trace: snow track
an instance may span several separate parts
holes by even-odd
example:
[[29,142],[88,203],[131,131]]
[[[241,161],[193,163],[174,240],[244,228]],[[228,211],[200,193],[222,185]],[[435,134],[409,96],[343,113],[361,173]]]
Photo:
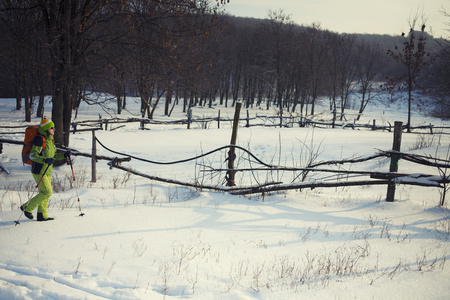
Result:
[[[84,276],[81,274],[63,274],[54,272],[50,273],[42,269],[0,264],[0,299],[62,299],[110,299],[119,297],[122,299],[134,299],[129,293],[134,287],[121,286],[116,283],[93,280],[92,276]],[[125,294],[129,294],[128,298]]]

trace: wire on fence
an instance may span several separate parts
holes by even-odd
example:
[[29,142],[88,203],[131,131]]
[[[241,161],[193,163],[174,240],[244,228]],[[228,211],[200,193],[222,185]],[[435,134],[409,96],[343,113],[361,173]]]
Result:
[[265,163],[256,157],[256,156],[246,149],[242,147],[235,145],[229,145],[223,146],[200,155],[190,158],[169,162],[161,162],[145,159],[138,157],[115,151],[107,147],[99,141],[99,140],[96,136],[96,141],[105,149],[115,154],[130,157],[137,160],[143,161],[149,163],[163,165],[168,165],[182,163],[198,159],[202,157],[204,157],[221,150],[234,147],[235,148],[239,149],[247,153],[260,164],[265,166],[269,168],[277,168],[276,166],[270,165]]
[[[115,154],[124,156],[149,163],[163,165],[169,165],[188,162],[204,157],[221,150],[233,147],[244,151],[260,164],[272,170],[294,170],[314,171],[314,168],[323,165],[335,165],[349,163],[355,163],[367,161],[385,156],[389,157],[392,153],[400,154],[402,159],[415,163],[433,167],[450,168],[450,161],[436,158],[393,151],[383,151],[374,155],[344,160],[334,160],[321,162],[311,165],[306,168],[292,168],[267,164],[259,159],[252,153],[248,150],[242,147],[235,145],[228,145],[220,147],[200,155],[185,159],[168,162],[163,162],[146,159],[113,150],[107,147],[96,137],[96,141],[106,150]],[[365,172],[354,172],[360,174]],[[326,171],[324,170],[315,170],[318,171]],[[337,172],[335,169],[333,172]]]

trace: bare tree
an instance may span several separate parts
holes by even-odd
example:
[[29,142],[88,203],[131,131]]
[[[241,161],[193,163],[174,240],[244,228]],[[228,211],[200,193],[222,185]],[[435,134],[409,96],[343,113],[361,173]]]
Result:
[[262,36],[265,40],[265,45],[267,65],[273,76],[275,85],[275,100],[279,109],[281,115],[284,107],[288,104],[283,102],[283,96],[286,91],[291,59],[294,51],[293,45],[294,41],[293,30],[293,24],[289,16],[281,10],[279,11],[269,11],[269,22],[262,24],[261,32]]
[[382,61],[383,58],[382,55],[381,47],[377,44],[372,43],[372,44],[362,42],[358,47],[360,62],[357,78],[358,83],[360,91],[360,104],[358,113],[357,120],[359,120],[361,115],[364,111],[366,107],[373,99],[376,95],[375,91],[377,88],[375,82],[376,79],[380,74],[383,66]]
[[292,107],[291,111],[294,112],[300,103],[300,113],[303,114],[303,109],[309,95],[308,67],[306,58],[307,54],[305,45],[306,37],[304,30],[295,33],[295,51],[294,58],[292,63],[293,67],[292,70],[290,86],[292,91]]
[[388,50],[387,54],[403,66],[403,74],[400,78],[400,80],[404,85],[408,94],[408,109],[407,132],[411,132],[411,108],[413,100],[413,93],[417,88],[417,80],[426,62],[425,58],[430,55],[425,48],[427,37],[425,31],[426,25],[424,20],[423,23],[420,27],[420,31],[418,33],[415,29],[418,18],[417,15],[410,23],[410,30],[408,34],[402,33],[403,41],[403,46],[399,49],[397,45],[396,45],[394,50]]
[[[335,67],[330,69],[330,73],[334,81],[334,85],[333,100],[337,92],[339,96],[340,108],[341,115],[339,120],[343,119],[345,110],[348,106],[349,96],[352,91],[359,64],[358,57],[356,54],[356,36],[352,35],[342,35],[340,36],[336,36],[334,46],[329,50],[332,52],[331,57],[331,65]],[[333,109],[336,109],[335,101]]]
[[325,65],[327,58],[327,49],[329,46],[329,39],[326,32],[322,31],[319,24],[312,24],[312,26],[305,29],[305,39],[303,47],[305,48],[305,57],[306,65],[309,81],[311,100],[311,115],[314,115],[316,102],[319,96],[319,93],[324,84],[325,70]]

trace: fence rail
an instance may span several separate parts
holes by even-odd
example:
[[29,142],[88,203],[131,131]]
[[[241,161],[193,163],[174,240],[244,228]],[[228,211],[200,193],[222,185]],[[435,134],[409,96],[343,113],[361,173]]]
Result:
[[[247,110],[247,118],[239,117],[239,123],[245,123],[244,127],[296,127],[340,128],[343,129],[348,128],[357,129],[381,130],[391,132],[393,128],[392,124],[387,121],[388,125],[378,125],[375,119],[369,123],[345,122],[336,122],[335,118],[329,121],[309,119],[300,115],[292,114],[280,116],[273,116],[257,115],[250,117]],[[73,132],[91,131],[92,127],[106,130],[110,127],[110,130],[115,130],[123,126],[112,128],[111,124],[139,123],[139,128],[144,130],[146,125],[187,125],[188,129],[192,123],[196,124],[201,128],[206,129],[212,126],[213,123],[217,123],[217,128],[220,128],[221,123],[230,123],[234,122],[234,118],[220,117],[220,110],[217,117],[210,117],[202,118],[189,116],[185,119],[173,120],[157,120],[145,118],[120,118],[100,119],[76,121],[71,124]],[[450,126],[438,126],[431,124],[426,125],[421,125],[411,126],[410,129],[416,131],[424,131],[433,134],[450,134]],[[0,129],[24,129],[31,124],[23,124],[25,125],[5,126],[0,126]],[[24,134],[24,130],[18,131],[0,132],[0,136],[4,135],[19,134]],[[89,129],[82,129],[79,127],[89,127]],[[403,125],[403,130],[407,127]]]

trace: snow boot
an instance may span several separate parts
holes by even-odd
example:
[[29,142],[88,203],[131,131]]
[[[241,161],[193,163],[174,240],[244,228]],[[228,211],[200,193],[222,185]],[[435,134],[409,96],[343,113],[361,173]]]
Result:
[[54,220],[54,218],[49,217],[45,219],[46,218],[44,218],[42,213],[38,213],[37,216],[37,221],[47,221]]
[[25,211],[24,210],[23,206],[20,206],[20,208],[24,213],[24,214],[28,219],[32,219],[34,218],[32,213]]

